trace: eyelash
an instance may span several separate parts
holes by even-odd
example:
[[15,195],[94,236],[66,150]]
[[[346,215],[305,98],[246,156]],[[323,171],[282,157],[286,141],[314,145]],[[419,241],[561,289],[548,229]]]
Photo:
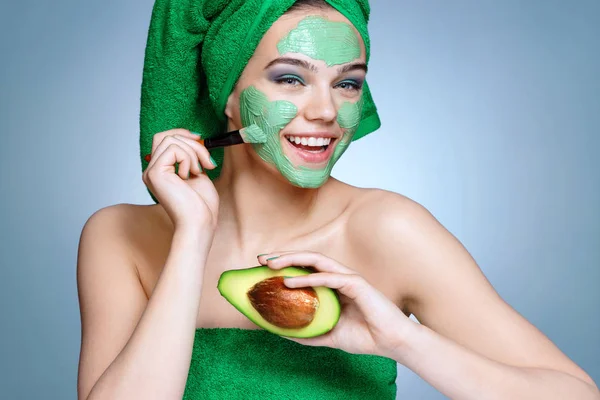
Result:
[[[275,82],[279,84],[284,84],[293,86],[297,86],[297,83],[304,85],[304,83],[301,79],[296,76],[292,75],[284,75],[280,77],[275,79]],[[289,83],[290,80],[295,81],[295,84]]]
[[[304,81],[302,81],[299,77],[292,75],[285,75],[275,79],[275,83],[282,84],[293,86],[297,86],[298,84],[305,85]],[[348,90],[357,91],[362,88],[362,84],[357,83],[356,81],[350,80],[345,80],[335,85],[338,86],[345,84],[350,85],[352,88],[341,89]],[[292,81],[293,83],[289,82]]]
[[340,82],[337,86],[344,84],[349,84],[352,88],[349,90],[357,91],[361,89],[362,87],[362,85],[352,80],[347,80]]

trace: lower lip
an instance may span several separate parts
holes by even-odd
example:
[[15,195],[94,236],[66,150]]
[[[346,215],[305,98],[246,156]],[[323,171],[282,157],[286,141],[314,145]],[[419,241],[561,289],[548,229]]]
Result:
[[287,143],[288,147],[292,150],[294,155],[295,155],[302,160],[308,163],[315,164],[323,163],[328,161],[331,156],[333,152],[335,141],[336,140],[332,139],[326,150],[318,153],[309,152],[296,147],[286,138],[282,136],[282,140]]

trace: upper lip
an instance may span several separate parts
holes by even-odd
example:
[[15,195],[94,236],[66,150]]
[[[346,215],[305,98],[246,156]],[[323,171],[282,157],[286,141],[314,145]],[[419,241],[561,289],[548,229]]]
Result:
[[302,132],[300,133],[286,133],[282,136],[287,137],[291,136],[296,137],[306,137],[325,138],[329,138],[336,139],[338,138],[335,134],[327,132]]

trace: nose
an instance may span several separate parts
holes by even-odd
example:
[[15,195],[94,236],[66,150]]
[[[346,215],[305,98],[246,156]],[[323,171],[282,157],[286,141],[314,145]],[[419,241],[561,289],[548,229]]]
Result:
[[337,116],[337,112],[332,92],[327,88],[320,88],[316,87],[311,92],[306,104],[305,113],[306,120],[319,120],[325,122],[332,122]]

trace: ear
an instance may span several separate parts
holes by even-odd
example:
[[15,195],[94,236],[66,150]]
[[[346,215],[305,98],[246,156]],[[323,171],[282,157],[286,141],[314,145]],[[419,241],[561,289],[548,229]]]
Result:
[[237,98],[235,95],[235,91],[232,91],[228,98],[224,112],[228,119],[233,119],[233,114],[234,116],[233,110],[236,109],[238,101],[237,102]]

